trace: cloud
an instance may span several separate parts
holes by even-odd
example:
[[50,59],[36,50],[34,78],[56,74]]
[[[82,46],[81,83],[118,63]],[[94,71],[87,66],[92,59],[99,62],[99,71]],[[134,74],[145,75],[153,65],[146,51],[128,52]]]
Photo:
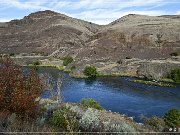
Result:
[[177,10],[176,15],[180,15],[180,11],[178,11]]
[[[53,10],[62,13],[64,13],[70,16],[101,24],[106,24],[128,14],[133,14],[154,15],[158,15],[169,14],[163,6],[174,3],[175,4],[180,3],[180,1],[178,0],[170,0],[172,1],[166,0],[0,0],[0,6],[4,8],[0,9],[1,12],[6,12],[6,10],[10,10],[12,8],[23,10],[27,10],[30,12],[29,13],[40,10]],[[174,14],[177,12],[178,15],[180,11],[175,11]],[[21,18],[18,16],[14,17],[17,18]]]

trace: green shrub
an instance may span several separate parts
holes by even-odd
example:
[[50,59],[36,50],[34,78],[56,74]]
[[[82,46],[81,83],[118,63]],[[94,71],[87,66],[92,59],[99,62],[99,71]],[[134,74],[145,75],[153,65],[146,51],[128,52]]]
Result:
[[36,66],[40,65],[40,62],[39,61],[35,61],[32,63],[35,67]]
[[73,58],[69,56],[68,56],[64,58],[63,61],[63,65],[66,66],[71,63],[73,62]]
[[70,69],[71,71],[77,68],[74,66],[73,65]]
[[10,53],[10,56],[14,56],[15,54],[14,53]]
[[180,68],[178,68],[173,70],[172,70],[169,77],[170,77],[170,79],[174,80],[176,82],[180,83]]
[[179,56],[180,54],[180,52],[175,52],[170,54],[172,56]]
[[95,66],[86,66],[84,70],[84,74],[89,77],[96,77],[97,75],[97,71]]
[[51,115],[50,121],[51,125],[56,128],[60,128],[64,131],[72,132],[74,131],[78,131],[79,127],[78,121],[77,121],[75,117],[76,117],[76,114],[67,107],[65,106],[53,112],[52,117]]
[[165,124],[169,127],[174,128],[175,127],[179,127],[180,125],[180,110],[174,109],[169,110],[164,116],[164,118]]
[[83,98],[80,102],[81,105],[88,108],[92,108],[100,110],[104,110],[103,109],[98,102],[97,102],[93,99],[87,99]]

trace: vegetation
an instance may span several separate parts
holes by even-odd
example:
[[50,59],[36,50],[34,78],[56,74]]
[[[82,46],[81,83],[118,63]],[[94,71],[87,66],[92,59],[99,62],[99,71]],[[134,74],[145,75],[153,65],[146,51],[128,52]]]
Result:
[[173,128],[176,127],[180,127],[180,110],[174,109],[169,110],[164,116],[164,119],[165,123],[167,126],[172,128],[173,126]]
[[141,83],[143,83],[149,85],[161,86],[166,87],[176,87],[172,84],[166,83],[156,82],[143,80],[132,80],[132,82]]
[[76,114],[70,110],[71,109],[65,106],[63,107],[62,107],[59,109],[53,112],[53,113],[51,117],[50,122],[53,127],[60,128],[64,131],[72,132],[75,131],[77,132],[79,130],[79,126],[78,122],[75,117],[76,117]]
[[66,56],[68,57],[64,57],[63,61],[63,65],[66,66],[71,63],[73,62],[73,58],[70,56]]
[[99,110],[103,110],[103,107],[99,106],[101,105],[93,99],[87,99],[83,98],[80,102],[80,104],[84,107],[89,108],[93,108]]
[[39,77],[32,68],[27,74],[24,74],[21,67],[13,63],[13,61],[9,58],[2,58],[0,61],[0,107],[0,111],[7,111],[11,113],[16,113],[17,116],[23,118],[32,117],[32,118],[36,116],[38,112],[38,104],[35,100],[38,96],[39,98],[42,88],[41,80]]
[[178,83],[180,83],[180,68],[179,68],[172,70],[169,76],[169,78],[173,80]]
[[86,66],[84,70],[84,74],[89,77],[96,77],[98,74],[95,66]]
[[39,66],[40,64],[40,62],[38,61],[34,61],[32,64],[35,66]]
[[180,54],[180,52],[175,52],[170,54],[172,56],[179,56]]
[[144,116],[142,116],[142,120],[144,121],[145,125],[147,125],[158,131],[163,131],[165,127],[165,123],[163,118],[160,118],[156,116],[151,117],[153,118],[148,118]]
[[10,56],[15,56],[15,54],[14,53],[10,53]]
[[77,68],[74,66],[73,65],[70,69],[71,71]]

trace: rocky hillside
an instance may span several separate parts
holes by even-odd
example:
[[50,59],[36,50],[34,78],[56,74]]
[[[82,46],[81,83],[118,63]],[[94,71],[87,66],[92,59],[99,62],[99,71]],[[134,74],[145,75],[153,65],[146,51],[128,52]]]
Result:
[[[69,17],[65,15],[48,10],[46,11],[40,11],[29,15],[20,20],[13,20],[5,24],[1,22],[0,29],[0,53],[25,53],[30,54],[34,53],[49,56],[44,58],[54,57],[58,58],[62,58],[69,55],[73,57],[74,63],[67,66],[65,70],[69,70],[73,66],[77,68],[71,73],[75,75],[82,74],[82,71],[86,65],[92,65],[96,66],[99,72],[105,74],[118,74],[127,73],[133,75],[137,74],[138,67],[148,60],[155,59],[165,59],[171,57],[170,54],[176,52],[180,52],[180,16],[171,15],[161,16],[150,16],[130,14],[119,19],[107,25],[102,26],[81,20]],[[178,63],[178,68],[180,63]]]
[[180,16],[162,16],[156,17],[130,14],[119,19],[115,21],[104,27],[97,32],[95,36],[91,37],[91,41],[86,49],[81,52],[78,56],[80,58],[85,57],[88,59],[95,57],[92,59],[99,59],[104,58],[109,59],[112,61],[118,61],[119,59],[128,58],[153,59],[151,58],[165,58],[170,57],[170,53],[180,50]]
[[[56,51],[57,53],[59,49],[61,53],[66,52],[71,52],[71,55],[77,49],[83,47],[88,39],[98,30],[100,26],[87,22],[69,17],[68,16],[51,11],[47,10],[48,11],[42,11],[30,14],[30,15],[24,17],[23,19],[19,20],[13,20],[7,23],[9,27],[0,27],[0,53],[30,53],[34,52],[38,53],[51,54],[51,53]],[[3,26],[5,26],[4,23]]]

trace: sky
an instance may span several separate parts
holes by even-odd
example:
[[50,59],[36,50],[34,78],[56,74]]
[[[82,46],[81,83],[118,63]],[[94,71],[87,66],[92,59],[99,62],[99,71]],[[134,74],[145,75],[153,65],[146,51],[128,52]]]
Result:
[[39,11],[50,10],[54,11],[76,18],[81,19],[98,24],[107,24],[125,15],[130,14],[134,14],[149,15],[153,16],[166,15],[180,15],[180,0],[0,0],[0,22],[6,22],[15,19],[21,19],[31,13]]

